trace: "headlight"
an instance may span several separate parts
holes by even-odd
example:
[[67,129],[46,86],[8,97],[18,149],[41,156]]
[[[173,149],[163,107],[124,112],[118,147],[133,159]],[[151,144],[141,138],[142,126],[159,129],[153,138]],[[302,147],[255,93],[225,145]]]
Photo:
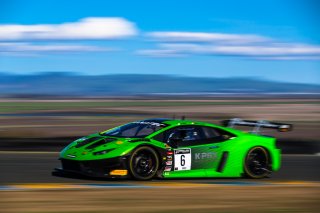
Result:
[[96,152],[93,152],[93,155],[103,155],[108,153],[109,152],[114,150],[114,148],[112,149],[108,149]]

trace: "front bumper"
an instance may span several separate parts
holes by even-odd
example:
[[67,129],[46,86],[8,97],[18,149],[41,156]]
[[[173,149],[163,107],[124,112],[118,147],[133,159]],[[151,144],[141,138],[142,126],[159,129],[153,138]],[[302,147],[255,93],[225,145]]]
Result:
[[61,161],[62,168],[55,168],[55,172],[67,174],[78,174],[91,177],[102,177],[109,178],[118,177],[125,178],[129,176],[129,173],[123,174],[119,174],[115,175],[111,173],[112,171],[117,170],[127,170],[128,172],[128,163],[127,157],[123,156],[124,157],[119,157],[100,160],[91,160],[83,161],[71,160],[62,158],[58,159]]

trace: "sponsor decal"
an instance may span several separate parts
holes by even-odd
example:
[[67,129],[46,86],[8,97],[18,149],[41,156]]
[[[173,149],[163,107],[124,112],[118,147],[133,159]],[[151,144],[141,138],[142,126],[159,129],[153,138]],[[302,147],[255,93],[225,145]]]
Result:
[[172,160],[173,159],[172,155],[170,155],[165,158],[168,160]]
[[190,154],[191,153],[191,149],[177,149],[179,150],[174,150],[175,154]]
[[172,167],[168,166],[166,166],[164,170],[165,171],[171,171],[172,169]]
[[75,155],[68,154],[67,157],[74,158],[77,156]]
[[196,160],[200,160],[215,159],[216,157],[216,152],[204,152],[202,153],[195,153],[194,155],[194,159]]
[[140,121],[136,122],[131,122],[137,124],[150,125],[157,126],[160,127],[158,126],[163,126],[163,124],[155,122]]
[[168,155],[173,155],[173,152],[172,151],[168,151],[167,154]]
[[172,161],[166,161],[166,165],[172,165]]

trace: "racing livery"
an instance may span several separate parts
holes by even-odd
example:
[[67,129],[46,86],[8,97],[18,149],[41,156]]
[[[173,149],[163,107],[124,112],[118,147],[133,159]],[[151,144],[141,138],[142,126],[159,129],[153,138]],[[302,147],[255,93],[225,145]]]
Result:
[[[162,119],[149,119],[129,123],[109,130],[87,136],[76,140],[63,149],[60,155],[62,167],[54,169],[57,174],[73,173],[96,177],[105,177],[112,178],[116,177],[129,178],[140,180],[148,180],[156,177],[165,178],[190,178],[213,177],[240,177],[263,178],[280,169],[280,151],[275,144],[275,137],[257,135],[261,128],[273,128],[282,132],[292,130],[292,125],[263,121],[250,121],[238,119],[224,120],[222,126],[209,123],[186,120]],[[255,127],[253,131],[249,133],[234,129],[235,125]]]

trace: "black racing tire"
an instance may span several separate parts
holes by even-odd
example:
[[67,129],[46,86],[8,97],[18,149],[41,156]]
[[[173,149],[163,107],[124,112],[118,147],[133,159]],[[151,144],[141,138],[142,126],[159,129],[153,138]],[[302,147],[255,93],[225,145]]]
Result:
[[134,150],[131,155],[129,159],[129,169],[130,173],[134,179],[139,180],[149,180],[153,178],[157,173],[160,164],[158,155],[156,151],[152,148],[147,146],[141,146]]
[[271,173],[271,163],[270,158],[268,152],[265,148],[261,147],[252,147],[248,152],[245,158],[244,163],[244,168],[245,176],[249,178],[258,179],[264,178],[269,176]]

